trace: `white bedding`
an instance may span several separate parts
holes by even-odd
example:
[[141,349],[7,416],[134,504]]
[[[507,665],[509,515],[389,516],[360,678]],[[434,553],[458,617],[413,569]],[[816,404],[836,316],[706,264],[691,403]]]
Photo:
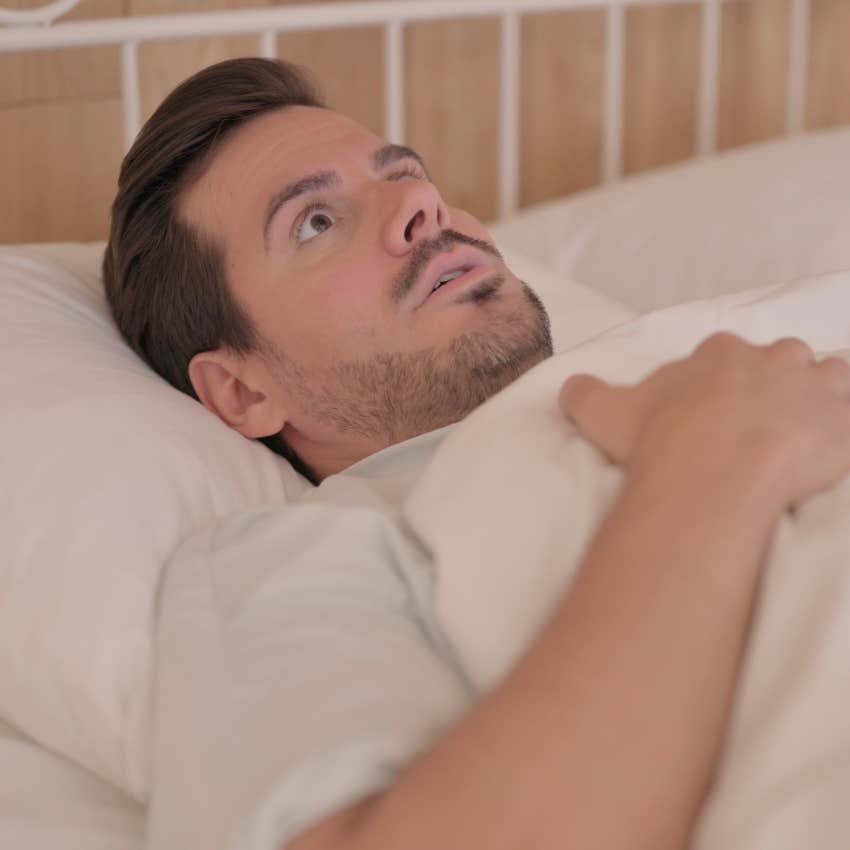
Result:
[[90,772],[62,756],[49,751],[0,721],[0,847],[10,850],[141,850],[144,846],[144,808]]
[[[787,335],[801,336],[817,350],[850,358],[850,272],[692,304],[649,315],[543,364],[473,414],[444,441],[407,505],[407,516],[438,558],[437,612],[467,671],[483,693],[493,686],[521,655],[568,584],[587,541],[614,496],[621,474],[562,422],[555,399],[565,375],[584,370],[618,382],[637,381],[661,361],[687,355],[698,341],[716,330],[731,330],[758,344]],[[844,850],[850,834],[850,808],[845,804],[850,781],[850,674],[850,478],[808,502],[794,516],[782,520],[773,548],[718,783],[702,819],[693,850]]]
[[[0,743],[0,844],[25,848],[91,850],[134,847],[139,835],[140,802],[148,796],[149,731],[145,715],[150,696],[154,632],[153,607],[162,566],[179,538],[216,519],[259,504],[296,498],[304,484],[277,458],[234,436],[212,416],[149,373],[118,339],[108,317],[98,277],[100,245],[7,247],[0,252],[0,347],[9,366],[1,381],[8,404],[0,412],[4,475],[19,485],[5,490],[0,515],[2,642],[0,646],[0,717],[25,730],[29,738],[4,728]],[[635,380],[663,357],[680,355],[727,318],[716,305],[696,305],[676,314],[654,316],[551,361],[560,381],[570,369],[597,367]],[[626,306],[569,282],[520,255],[512,255],[509,264],[538,290],[552,315],[557,352],[635,316]],[[841,316],[813,286],[746,314],[742,332],[765,341],[783,332],[799,333],[832,349],[847,342],[837,331],[831,344],[823,342]],[[489,411],[522,410],[524,392],[532,402],[549,363],[476,413],[459,433],[488,421]],[[524,472],[510,466],[512,453],[493,454],[504,472],[493,487],[477,463],[474,469],[490,499],[502,494],[512,511]],[[514,424],[523,442],[536,443],[534,418],[522,415],[494,425],[492,446]],[[836,278],[833,295],[850,286],[850,279]],[[611,354],[620,344],[629,356],[618,361]],[[136,798],[132,803],[104,779]],[[90,488],[94,469],[102,486]],[[114,802],[114,818],[105,813]]]
[[[836,275],[676,308],[635,320],[540,365],[465,419],[443,443],[405,505],[407,518],[437,559],[437,614],[468,675],[483,693],[499,680],[535,634],[576,565],[583,547],[618,486],[619,474],[565,424],[556,406],[557,387],[570,372],[591,371],[613,380],[636,381],[665,360],[687,354],[702,338],[719,329],[732,330],[761,344],[785,335],[799,335],[821,352],[850,350],[850,275]],[[817,497],[779,527],[719,780],[699,827],[696,850],[844,850],[850,831],[850,808],[844,802],[850,782],[850,728],[845,719],[850,696],[846,646],[850,644],[850,526],[843,518],[850,509],[850,487],[846,481],[830,492]],[[226,629],[215,630],[205,641],[187,631],[187,623],[216,622],[218,613],[240,605],[238,582],[217,584],[211,599],[208,576],[193,594],[179,556],[168,567],[159,622],[158,717],[177,717],[189,705],[206,703],[180,662],[188,640],[201,670],[228,651]],[[171,759],[181,777],[170,786],[201,796],[205,776],[193,774],[193,764]],[[228,815],[198,806],[197,795],[192,808],[170,801],[177,818],[205,811],[196,834],[215,834],[209,819]],[[179,754],[181,738],[167,739],[180,724],[161,724],[158,749]],[[263,750],[259,730],[221,730],[239,736],[240,746]],[[269,641],[269,612],[275,610],[275,598],[262,597],[262,640]],[[251,669],[241,671],[240,698],[252,698]],[[239,765],[227,765],[227,786],[240,787]],[[285,564],[273,556],[256,570],[286,570]],[[182,605],[169,605],[170,588],[181,584]],[[286,720],[287,704],[264,709]],[[252,621],[242,613],[238,629],[251,631]]]
[[[105,850],[133,848],[134,833],[108,835],[76,828],[89,817],[93,797],[105,806],[100,789],[114,786],[141,806],[150,794],[150,718],[157,591],[163,566],[181,541],[216,520],[271,503],[279,509],[311,486],[277,455],[235,433],[202,406],[166,384],[127,348],[110,318],[100,277],[103,244],[0,245],[0,397],[0,477],[13,485],[0,490],[0,718],[27,747],[0,742],[0,847],[25,847],[24,831],[41,850],[50,850],[67,830],[67,850]],[[634,316],[632,312],[608,298],[575,285],[519,255],[509,255],[508,264],[537,290],[551,314],[556,345],[567,348]],[[52,792],[61,777],[66,793]]]
[[841,127],[755,145],[629,177],[620,183],[541,204],[500,221],[491,229],[495,240],[506,248],[523,252],[559,273],[642,312],[755,287],[790,282],[805,276],[850,269],[850,240],[846,231],[850,215],[850,127]]

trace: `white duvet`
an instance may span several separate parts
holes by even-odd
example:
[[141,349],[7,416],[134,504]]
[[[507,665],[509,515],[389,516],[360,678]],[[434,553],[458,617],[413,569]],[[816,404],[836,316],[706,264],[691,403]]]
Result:
[[[689,304],[643,317],[542,365],[475,412],[441,446],[406,507],[411,523],[435,553],[438,566],[437,611],[466,669],[482,692],[492,688],[529,645],[572,578],[584,548],[615,494],[622,475],[564,423],[555,398],[566,375],[584,370],[618,382],[637,381],[664,360],[687,355],[701,339],[718,330],[731,330],[759,345],[787,335],[801,336],[818,351],[850,356],[850,273],[815,278],[803,283]],[[700,823],[694,850],[845,850],[850,844],[850,498],[850,480],[810,500],[795,516],[782,519],[774,544],[718,782]]]
[[[437,559],[437,614],[469,677],[483,694],[518,660],[569,583],[585,545],[616,491],[621,475],[565,423],[557,407],[557,389],[568,374],[586,370],[615,381],[637,381],[665,360],[685,356],[707,335],[726,328],[760,344],[791,334],[807,340],[818,352],[850,352],[850,272],[678,307],[632,321],[540,365],[473,413],[448,435],[404,505],[407,518]],[[847,847],[850,830],[850,721],[850,486],[843,484],[810,500],[795,516],[783,519],[776,536],[718,782],[700,822],[695,850],[836,850]],[[188,672],[167,668],[180,662],[181,613],[165,601],[161,606],[158,682],[179,681],[186,687]],[[186,788],[204,780],[184,764]],[[220,587],[214,604],[226,607],[228,588]],[[159,712],[169,711],[169,693],[159,693]],[[209,654],[224,651],[210,636]],[[200,592],[193,605],[213,605]],[[180,743],[159,740],[161,750]],[[229,784],[238,788],[239,776],[229,776]]]
[[144,850],[144,809],[119,790],[76,763],[36,743],[0,720],[0,849],[16,850]]

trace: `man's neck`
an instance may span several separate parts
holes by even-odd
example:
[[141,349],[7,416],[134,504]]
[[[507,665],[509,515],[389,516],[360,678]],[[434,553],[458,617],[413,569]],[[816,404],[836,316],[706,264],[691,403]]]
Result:
[[313,483],[317,485],[328,476],[338,473],[369,456],[388,447],[393,442],[362,439],[350,439],[344,442],[337,436],[337,440],[330,440],[311,438],[288,424],[284,428],[281,436],[290,451],[297,457],[298,463],[293,462],[293,466]]

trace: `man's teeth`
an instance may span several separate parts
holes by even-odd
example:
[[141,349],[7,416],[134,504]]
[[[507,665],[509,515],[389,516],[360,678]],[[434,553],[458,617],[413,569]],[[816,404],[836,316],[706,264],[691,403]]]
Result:
[[451,281],[461,276],[466,272],[462,269],[458,269],[441,275],[434,287],[433,292],[442,285]]

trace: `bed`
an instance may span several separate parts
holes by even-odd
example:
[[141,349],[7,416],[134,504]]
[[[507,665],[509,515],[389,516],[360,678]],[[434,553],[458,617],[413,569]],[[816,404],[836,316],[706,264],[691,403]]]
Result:
[[[0,496],[0,835],[0,845],[29,850],[114,850],[144,846],[151,763],[153,632],[164,565],[178,546],[198,530],[238,513],[292,502],[312,486],[281,458],[233,433],[204,409],[161,381],[125,346],[109,317],[99,273],[103,242],[38,241],[0,247],[0,351],[2,355],[0,441],[4,480],[15,483]],[[699,116],[702,158],[622,179],[623,6],[612,4],[605,20],[610,41],[602,153],[603,186],[519,210],[516,61],[517,21],[522,14],[557,2],[354,4],[327,12],[321,6],[187,16],[171,21],[146,19],[38,26],[24,14],[0,32],[0,52],[110,40],[122,46],[125,141],[133,138],[140,121],[137,43],[171,32],[257,32],[265,55],[276,52],[273,33],[351,19],[386,24],[386,136],[404,140],[403,91],[395,81],[404,64],[403,21],[468,14],[488,15],[502,21],[502,83],[499,214],[490,229],[513,269],[539,292],[552,317],[556,352],[568,352],[647,313],[700,299],[713,299],[817,276],[850,273],[850,126],[802,133],[807,3],[793,2],[787,137],[717,154],[715,150],[719,3],[700,3],[705,47]],[[49,3],[49,15],[59,16],[74,3]]]

